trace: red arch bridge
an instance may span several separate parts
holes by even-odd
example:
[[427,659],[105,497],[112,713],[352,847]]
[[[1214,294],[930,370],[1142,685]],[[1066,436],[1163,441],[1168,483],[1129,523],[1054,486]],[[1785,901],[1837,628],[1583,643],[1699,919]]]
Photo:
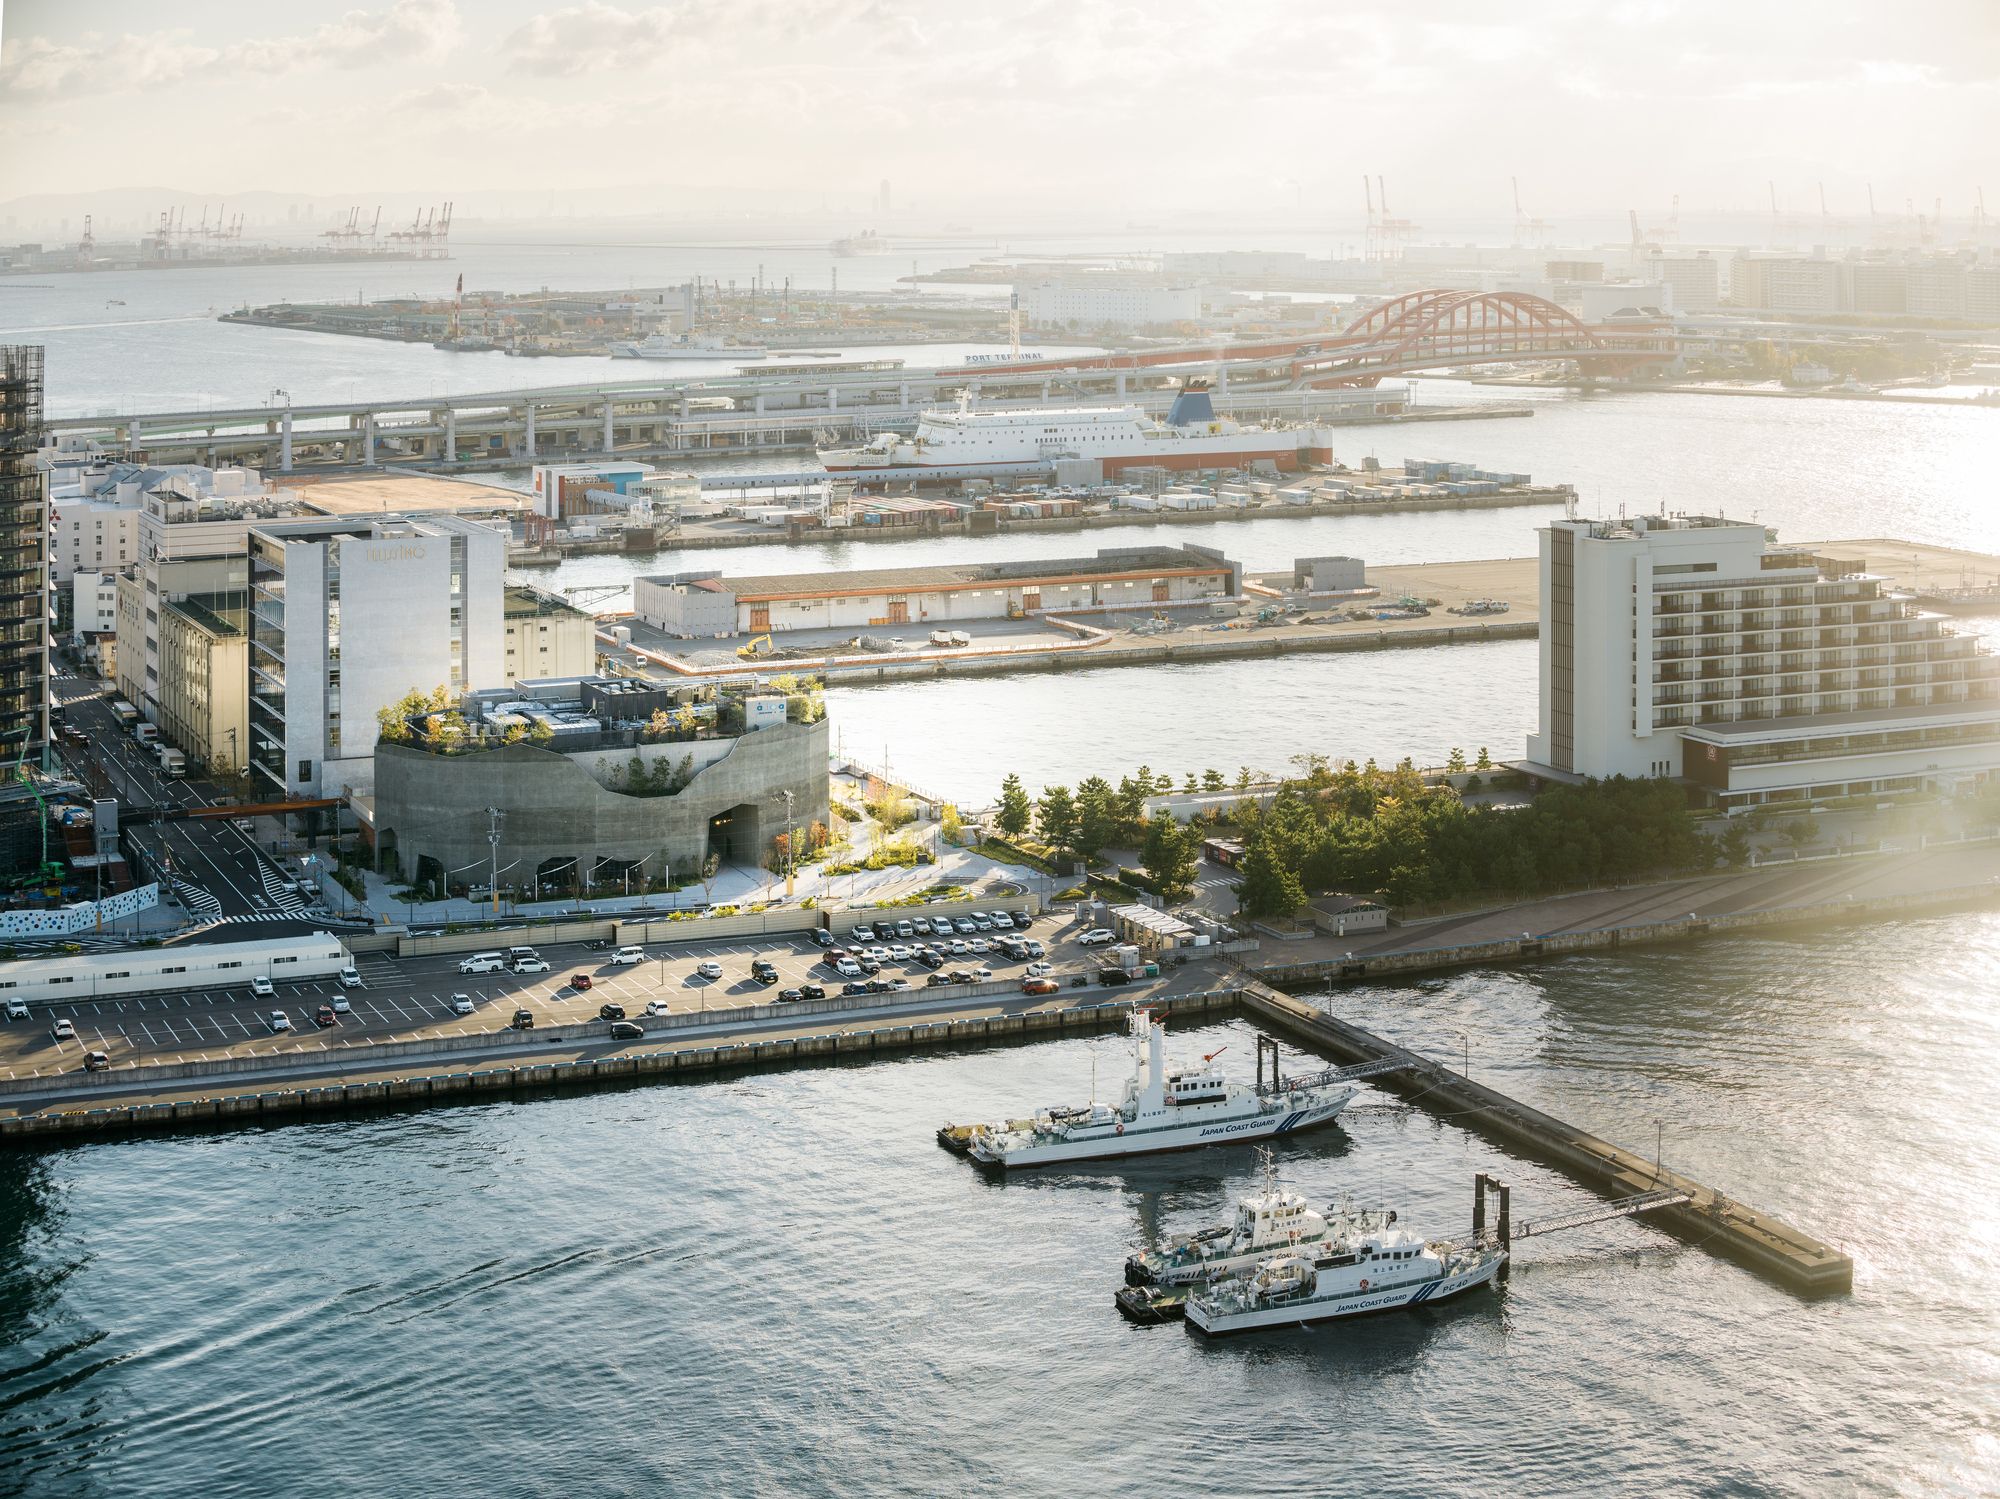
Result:
[[1335,335],[1313,334],[1255,344],[1191,343],[1141,352],[1038,360],[982,366],[979,378],[1056,371],[1120,371],[1192,364],[1289,368],[1292,388],[1374,385],[1386,377],[1444,367],[1552,359],[1575,360],[1586,377],[1617,377],[1676,356],[1674,329],[1667,318],[1628,319],[1609,324],[1588,325],[1557,303],[1526,293],[1430,289],[1406,294],[1377,306]]

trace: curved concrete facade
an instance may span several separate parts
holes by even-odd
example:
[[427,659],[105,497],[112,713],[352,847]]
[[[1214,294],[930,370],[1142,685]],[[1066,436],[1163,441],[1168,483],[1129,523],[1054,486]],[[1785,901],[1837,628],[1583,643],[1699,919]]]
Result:
[[547,865],[571,861],[588,873],[602,860],[643,861],[647,877],[662,874],[664,861],[683,874],[696,869],[711,851],[712,818],[731,814],[713,849],[729,863],[763,863],[786,820],[782,791],[792,791],[796,826],[828,821],[828,724],[789,724],[741,736],[676,796],[634,797],[606,789],[578,760],[585,759],[520,743],[473,755],[439,756],[385,742],[375,749],[375,819],[378,868],[386,868],[388,852],[396,852],[403,875],[416,878],[420,860],[433,860],[454,883],[484,884],[489,866],[489,806],[504,810],[498,856],[501,884],[527,884]]

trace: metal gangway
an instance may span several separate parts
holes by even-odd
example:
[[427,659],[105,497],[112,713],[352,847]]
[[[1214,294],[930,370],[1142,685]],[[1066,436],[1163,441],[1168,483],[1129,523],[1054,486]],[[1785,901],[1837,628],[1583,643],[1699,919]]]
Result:
[[[1258,1044],[1256,1093],[1261,1096],[1272,1096],[1297,1089],[1309,1089],[1336,1083],[1362,1079],[1394,1071],[1428,1065],[1422,1058],[1387,1058],[1285,1078],[1280,1076],[1278,1041],[1261,1033],[1256,1039]],[[1267,1051],[1271,1062],[1270,1082],[1265,1081],[1264,1061]]]
[[[1481,1172],[1475,1177],[1475,1197],[1471,1241],[1478,1248],[1510,1248],[1513,1239],[1552,1234],[1659,1209],[1686,1204],[1693,1200],[1690,1191],[1670,1187],[1635,1194],[1540,1220],[1523,1220],[1517,1227],[1511,1223],[1511,1187],[1498,1179]],[[1497,1198],[1497,1220],[1493,1228],[1487,1229],[1486,1214],[1489,1193]]]

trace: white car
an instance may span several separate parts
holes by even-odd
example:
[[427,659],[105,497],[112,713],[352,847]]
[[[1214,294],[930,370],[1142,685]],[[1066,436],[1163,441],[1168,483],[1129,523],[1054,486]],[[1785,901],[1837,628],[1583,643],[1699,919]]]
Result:
[[967,955],[971,950],[968,942],[960,937],[951,941],[948,946],[949,953],[954,956],[960,956]]
[[[338,981],[343,988],[356,988],[364,986],[357,969],[353,967],[347,967],[340,970],[338,976]],[[344,1000],[337,1008],[344,1009],[345,1004]]]
[[634,945],[621,947],[614,953],[609,961],[614,964],[625,966],[635,965],[645,960],[646,955],[643,947]]
[[850,958],[842,958],[835,965],[835,971],[844,977],[852,979],[861,977],[863,972],[859,965]]
[[991,945],[987,939],[974,937],[965,944],[970,952],[976,954],[985,954],[992,950]]
[[289,1031],[291,1027],[291,1023],[286,1013],[280,1010],[273,1010],[268,1017],[269,1029],[274,1033]]
[[56,1019],[52,1026],[52,1037],[57,1040],[74,1038],[75,1034],[72,1022],[68,1019]]
[[671,1004],[665,1000],[655,1000],[649,1002],[644,1013],[651,1016],[671,1014]]
[[7,1020],[28,1019],[29,1015],[28,1006],[24,1000],[17,998],[11,998],[6,1001],[5,1008],[5,1016]]
[[257,976],[252,979],[250,986],[253,997],[268,998],[275,996],[275,989],[270,979],[263,976]]
[[707,979],[719,979],[724,976],[721,965],[717,962],[711,960],[698,964],[694,972],[697,976]]
[[1076,940],[1080,946],[1096,946],[1110,944],[1116,940],[1116,933],[1102,928],[1089,930],[1079,935]]
[[991,981],[994,977],[993,970],[983,964],[971,970],[971,982],[978,983]]
[[344,995],[336,995],[330,1005],[336,1014],[351,1013],[350,1003]]
[[890,948],[878,945],[868,947],[865,951],[865,955],[879,964],[892,960],[892,953]]
[[890,992],[903,992],[911,990],[912,986],[908,980],[900,978],[890,981]]
[[1054,970],[1054,964],[1044,961],[1030,963],[1024,971],[1024,977],[1031,978],[1039,978],[1049,976]]
[[911,949],[906,945],[899,943],[891,946],[888,950],[889,957],[895,961],[908,961],[912,956]]
[[534,973],[545,973],[551,971],[550,963],[537,957],[516,960],[512,966],[512,972],[518,975]]
[[451,1011],[456,1015],[472,1015],[475,1010],[475,1003],[469,994],[457,993],[451,997]]

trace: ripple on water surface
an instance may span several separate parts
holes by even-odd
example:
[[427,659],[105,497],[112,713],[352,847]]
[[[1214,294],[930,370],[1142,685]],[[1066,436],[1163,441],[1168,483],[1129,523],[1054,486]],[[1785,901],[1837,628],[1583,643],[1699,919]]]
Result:
[[[1271,1492],[1300,1486],[1449,1495],[1973,1492],[1990,1467],[2000,1286],[1993,1267],[1999,921],[1968,915],[1784,941],[1732,941],[1344,992],[1340,1012],[1493,1079],[1515,1095],[1642,1151],[1662,1132],[1667,1161],[1855,1252],[1855,1294],[1810,1304],[1638,1221],[1524,1242],[1507,1283],[1443,1308],[1207,1344],[1178,1327],[1132,1328],[1110,1306],[1125,1254],[1166,1234],[1218,1220],[1258,1173],[1248,1146],[993,1180],[931,1145],[933,1126],[1083,1095],[1110,1091],[1127,1062],[1116,1036],[744,1078],[1,1156],[0,1492],[162,1494],[368,1493],[651,1494],[702,1484],[748,1494]],[[1504,1174],[1525,1217],[1589,1200],[1560,1175],[1369,1089],[1342,1122],[1285,1145],[1284,1174],[1317,1202],[1350,1192],[1437,1236],[1465,1228],[1474,1171]],[[1172,1050],[1242,1057],[1252,1031],[1237,1021],[1174,1034]]]

